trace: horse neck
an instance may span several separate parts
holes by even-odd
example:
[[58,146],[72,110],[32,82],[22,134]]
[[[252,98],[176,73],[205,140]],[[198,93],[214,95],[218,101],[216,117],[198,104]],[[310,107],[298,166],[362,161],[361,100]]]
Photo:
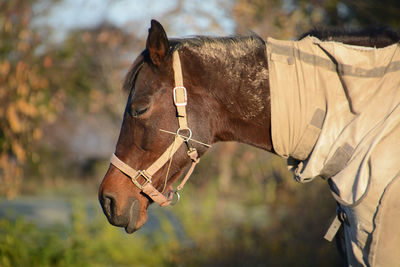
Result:
[[195,83],[201,85],[202,90],[206,90],[205,94],[211,96],[212,106],[216,115],[211,117],[211,126],[213,130],[213,141],[235,141],[247,144],[264,149],[269,151],[273,151],[270,130],[270,125],[271,117],[268,71],[266,52],[265,45],[263,44],[249,51],[240,53],[233,48],[214,51],[194,52],[191,56],[192,66],[196,66],[195,73],[202,73],[202,75],[193,75],[198,79]]

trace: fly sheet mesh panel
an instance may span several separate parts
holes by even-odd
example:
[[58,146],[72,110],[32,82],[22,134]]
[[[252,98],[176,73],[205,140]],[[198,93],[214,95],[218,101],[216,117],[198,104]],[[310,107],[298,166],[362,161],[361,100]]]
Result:
[[[280,156],[287,158],[288,166],[298,182],[307,182],[318,176],[329,180],[333,195],[347,213],[349,224],[345,225],[346,244],[349,263],[353,265],[380,265],[383,258],[391,260],[388,255],[381,256],[383,250],[395,253],[392,263],[400,264],[400,231],[392,228],[392,234],[397,235],[397,239],[391,241],[397,247],[387,248],[381,241],[391,237],[382,225],[394,225],[389,223],[387,205],[399,205],[400,199],[399,183],[400,165],[400,45],[396,44],[380,49],[353,46],[335,42],[323,42],[313,37],[307,37],[299,41],[284,41],[268,38],[267,45],[271,99],[271,120],[272,138],[274,149]],[[396,181],[398,191],[394,193],[395,189],[388,190]],[[397,211],[397,218],[389,218],[400,223],[400,215]],[[386,191],[394,195],[385,197]]]

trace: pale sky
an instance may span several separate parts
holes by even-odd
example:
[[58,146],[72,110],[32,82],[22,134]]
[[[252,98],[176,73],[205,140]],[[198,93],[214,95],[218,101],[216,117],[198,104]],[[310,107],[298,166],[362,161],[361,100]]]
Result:
[[[67,30],[78,27],[89,27],[105,21],[127,29],[129,31],[134,31],[140,36],[146,34],[152,18],[160,20],[168,29],[169,34],[173,36],[181,36],[201,34],[202,35],[225,35],[234,33],[235,23],[231,16],[231,12],[232,0],[184,0],[181,13],[171,16],[165,17],[166,14],[175,8],[178,2],[177,0],[82,0],[61,0],[60,2],[52,6],[48,16],[37,18],[37,25],[43,23],[53,25],[57,30],[54,37],[57,40],[62,40]],[[137,27],[143,23],[143,27]]]

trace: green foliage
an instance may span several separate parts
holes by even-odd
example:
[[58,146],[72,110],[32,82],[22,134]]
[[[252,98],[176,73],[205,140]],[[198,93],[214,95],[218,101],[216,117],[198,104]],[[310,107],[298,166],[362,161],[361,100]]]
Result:
[[151,216],[145,227],[132,235],[128,235],[122,230],[110,225],[100,210],[99,203],[91,204],[89,212],[83,196],[95,199],[94,193],[88,195],[86,191],[75,191],[70,225],[56,225],[48,227],[39,227],[20,220],[13,222],[0,219],[0,266],[28,266],[33,263],[37,266],[340,266],[341,262],[334,243],[328,243],[322,238],[335,209],[335,204],[325,183],[317,180],[308,185],[302,185],[295,182],[285,169],[283,160],[262,151],[244,146],[236,145],[235,152],[231,154],[232,160],[229,166],[232,170],[231,182],[222,189],[216,175],[220,166],[216,158],[220,153],[219,148],[204,157],[198,169],[182,192],[182,200],[174,207],[162,208],[154,205],[150,208]]
[[216,175],[220,166],[216,157],[220,154],[219,147],[212,153],[205,156],[190,181],[183,190],[181,201],[174,207],[162,208],[154,205],[150,208],[151,216],[145,227],[132,235],[128,235],[122,230],[110,225],[100,210],[99,204],[95,202],[95,216],[88,217],[87,209],[81,196],[89,197],[85,191],[74,195],[72,205],[74,211],[69,226],[59,225],[45,228],[32,225],[20,220],[13,224],[1,219],[0,228],[0,260],[0,265],[23,266],[27,262],[34,262],[36,266],[284,266],[340,266],[341,260],[334,244],[327,242],[322,238],[335,209],[335,204],[330,196],[328,186],[322,181],[315,180],[312,184],[302,185],[295,182],[285,169],[283,160],[262,151],[244,146],[236,145],[236,150],[231,155],[232,178],[227,187],[221,188]]
[[151,233],[137,234],[133,236],[128,236],[119,229],[110,226],[101,214],[96,214],[95,218],[88,218],[87,211],[80,203],[81,199],[73,203],[73,214],[71,220],[71,225],[56,225],[41,227],[23,220],[10,221],[6,219],[0,219],[0,265],[5,267],[12,266],[168,266],[170,259],[170,249],[178,245],[170,223],[160,214],[162,222],[161,228]]
[[132,235],[128,235],[122,230],[108,224],[97,203],[87,205],[83,197],[76,196],[71,204],[73,212],[68,226],[61,224],[46,226],[41,226],[25,221],[21,218],[15,221],[0,218],[0,266],[179,266],[339,266],[341,262],[333,244],[322,240],[325,221],[331,207],[325,205],[327,194],[323,190],[321,184],[310,186],[302,190],[299,185],[300,194],[308,195],[297,202],[284,196],[276,202],[276,209],[262,199],[263,191],[256,188],[260,185],[248,185],[239,198],[236,194],[221,196],[216,182],[209,182],[200,190],[191,184],[184,189],[182,201],[172,208],[151,207],[150,211],[157,219],[158,223],[154,222],[153,215],[148,223],[154,225],[140,230]]

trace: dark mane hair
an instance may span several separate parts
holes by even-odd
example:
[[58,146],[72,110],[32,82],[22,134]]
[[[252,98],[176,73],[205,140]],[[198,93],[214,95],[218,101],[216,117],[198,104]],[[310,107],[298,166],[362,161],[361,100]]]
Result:
[[333,28],[315,29],[309,31],[301,35],[299,39],[301,40],[307,36],[313,36],[325,41],[335,41],[342,42],[347,44],[364,46],[381,48],[392,44],[400,41],[400,33],[395,31],[388,27],[370,27],[356,30],[352,29],[337,29]]
[[172,51],[178,49],[183,46],[190,47],[202,47],[206,46],[211,47],[216,47],[221,46],[228,47],[233,46],[237,49],[246,48],[253,45],[261,45],[265,44],[264,40],[259,36],[254,33],[250,35],[235,35],[223,37],[199,36],[195,36],[187,38],[176,38],[170,39]]
[[[265,47],[265,43],[263,39],[255,34],[247,36],[238,35],[225,37],[197,36],[186,38],[173,38],[169,39],[170,45],[170,53],[183,47],[193,48],[194,47],[206,53],[213,53],[217,56],[224,57],[227,52],[231,56],[247,54],[250,51],[258,47]],[[122,88],[124,92],[129,93],[134,84],[138,72],[141,66],[147,59],[148,55],[147,50],[144,50],[135,61],[130,68],[124,79]]]

